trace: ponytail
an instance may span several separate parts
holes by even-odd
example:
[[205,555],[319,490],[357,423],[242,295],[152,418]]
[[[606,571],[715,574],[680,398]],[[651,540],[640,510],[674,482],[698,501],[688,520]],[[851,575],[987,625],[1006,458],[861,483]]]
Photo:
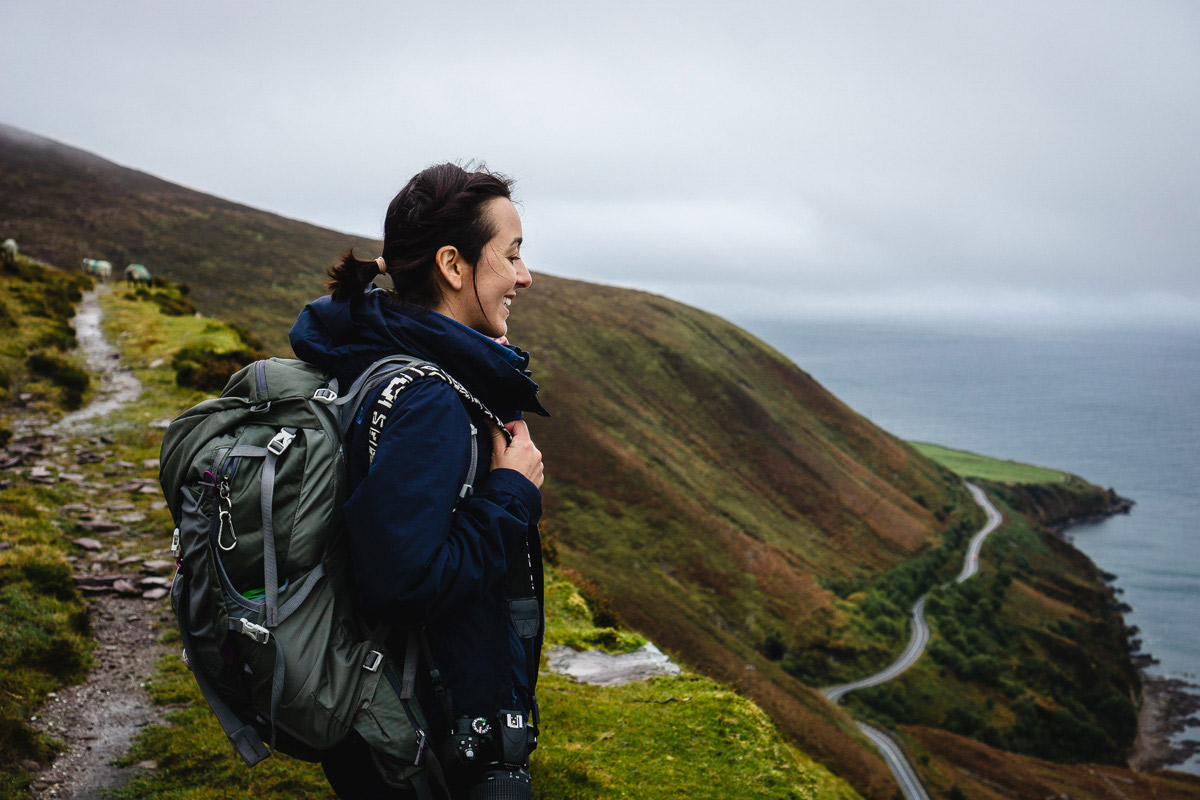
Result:
[[[390,202],[384,222],[383,248],[386,270],[393,283],[388,297],[396,303],[432,308],[439,302],[441,292],[436,275],[435,254],[441,246],[453,245],[470,265],[476,264],[485,244],[495,234],[491,222],[483,213],[483,205],[495,198],[511,198],[512,180],[483,166],[468,170],[455,164],[446,163],[430,167],[415,175]],[[378,261],[360,261],[350,249],[328,271],[327,289],[336,301],[348,300],[362,293],[382,271]]]
[[363,261],[355,257],[353,247],[342,254],[338,262],[329,268],[326,288],[335,301],[344,301],[362,293],[380,273],[378,261]]

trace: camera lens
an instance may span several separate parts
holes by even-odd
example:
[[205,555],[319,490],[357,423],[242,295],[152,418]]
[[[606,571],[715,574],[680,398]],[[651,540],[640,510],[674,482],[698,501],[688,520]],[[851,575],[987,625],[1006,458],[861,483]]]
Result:
[[470,791],[469,800],[531,800],[532,795],[530,774],[525,769],[511,770],[504,769],[486,772]]

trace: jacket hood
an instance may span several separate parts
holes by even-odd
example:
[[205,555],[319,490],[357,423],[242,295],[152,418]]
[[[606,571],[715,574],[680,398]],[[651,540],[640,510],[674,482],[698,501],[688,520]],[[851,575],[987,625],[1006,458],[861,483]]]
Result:
[[461,382],[468,390],[502,417],[509,411],[526,411],[549,416],[536,397],[538,387],[528,373],[529,354],[513,345],[503,345],[444,315],[417,306],[393,304],[384,289],[373,287],[347,301],[336,301],[326,295],[304,306],[290,332],[290,342],[297,357],[336,376],[341,387],[347,387],[373,362],[387,355],[405,354],[436,363]]

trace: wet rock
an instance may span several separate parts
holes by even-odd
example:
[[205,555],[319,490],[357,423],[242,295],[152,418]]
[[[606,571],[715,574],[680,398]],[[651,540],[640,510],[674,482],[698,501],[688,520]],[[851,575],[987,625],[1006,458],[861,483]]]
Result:
[[22,761],[20,765],[25,770],[32,772],[38,771],[41,769],[41,765],[37,762],[28,759]]
[[143,563],[142,570],[148,572],[162,572],[175,567],[175,562],[166,560],[150,560]]
[[143,560],[142,556],[136,555],[132,555],[121,558],[118,563],[121,565],[127,565],[140,562]]
[[75,457],[77,463],[89,464],[103,462],[107,457],[105,454],[91,450],[84,449],[76,450]]
[[172,581],[168,578],[160,576],[148,576],[139,580],[139,585],[144,588],[151,587],[162,587],[169,586]]
[[0,541],[0,551],[7,550],[13,546],[11,542],[4,541]]
[[133,511],[135,508],[134,504],[126,501],[121,501],[107,505],[106,507],[110,512]]
[[646,680],[657,675],[677,675],[681,668],[670,661],[668,657],[649,642],[634,653],[610,654],[597,650],[579,651],[563,645],[556,646],[549,651],[548,664],[551,670],[574,678],[583,683],[608,686],[619,685],[635,681]]
[[140,595],[141,591],[132,584],[129,580],[123,578],[115,581],[112,586],[113,591],[123,595],[129,596]]
[[75,483],[82,483],[85,477],[82,473],[72,473],[62,472],[59,476],[60,479]]
[[89,551],[98,551],[103,549],[104,545],[96,539],[81,537],[73,541],[73,544]]
[[158,469],[160,466],[160,458],[149,458],[142,461],[142,467],[149,469]]
[[148,427],[156,429],[165,429],[169,427],[172,420],[168,419],[161,419],[152,421],[148,425]]
[[120,492],[134,492],[147,493],[147,490],[157,493],[159,490],[157,480],[150,478],[133,479],[122,482],[112,487],[113,491]]
[[111,533],[121,530],[121,525],[114,522],[103,520],[82,520],[75,523],[81,528],[90,532],[97,533]]
[[127,470],[132,469],[136,466],[132,462],[125,460],[121,459],[113,462],[112,466],[120,469]]
[[146,520],[146,515],[138,512],[131,512],[118,517],[118,520],[123,523],[134,523]]
[[159,587],[158,587],[144,591],[141,595],[143,599],[150,600],[157,600],[165,597],[169,593],[167,588]]

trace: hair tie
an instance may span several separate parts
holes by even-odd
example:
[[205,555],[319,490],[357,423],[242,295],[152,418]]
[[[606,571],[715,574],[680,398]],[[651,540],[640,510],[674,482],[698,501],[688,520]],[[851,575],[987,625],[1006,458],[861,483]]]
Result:
[[386,260],[381,256],[375,259],[379,269],[379,274],[386,274],[387,270]]

